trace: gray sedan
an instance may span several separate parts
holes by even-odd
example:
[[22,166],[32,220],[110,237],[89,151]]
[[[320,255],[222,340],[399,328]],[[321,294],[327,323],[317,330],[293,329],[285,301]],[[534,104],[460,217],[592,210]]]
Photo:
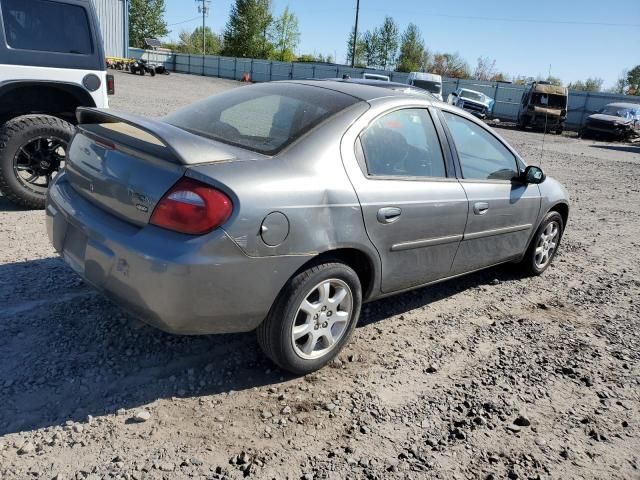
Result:
[[536,167],[527,165],[501,137],[468,113],[428,97],[347,82],[289,81],[243,87],[197,102],[159,121],[94,109],[79,109],[77,132],[69,148],[66,168],[48,191],[47,226],[51,242],[68,264],[93,286],[149,324],[179,334],[206,334],[257,330],[260,346],[277,365],[300,375],[323,367],[345,346],[358,320],[362,303],[506,262],[519,262],[523,273],[540,274],[549,266],[558,249],[569,211],[567,190]]

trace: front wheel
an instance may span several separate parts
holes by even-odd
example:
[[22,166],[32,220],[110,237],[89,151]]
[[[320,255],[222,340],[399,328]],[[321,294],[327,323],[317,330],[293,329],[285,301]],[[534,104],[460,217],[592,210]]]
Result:
[[345,264],[330,262],[316,265],[294,276],[283,289],[268,315],[257,331],[258,342],[266,355],[280,367],[295,374],[302,375],[318,370],[334,358],[349,340],[359,318],[362,301],[361,285],[357,274]]
[[56,117],[45,115],[24,115],[8,121],[0,129],[0,191],[10,200],[24,207],[36,209],[44,208],[46,191],[51,182],[65,163],[67,147],[74,132],[74,126]]
[[548,268],[556,254],[560,244],[564,228],[564,222],[562,217],[557,211],[551,211],[546,215],[531,242],[526,254],[521,263],[525,273],[532,275],[540,275]]

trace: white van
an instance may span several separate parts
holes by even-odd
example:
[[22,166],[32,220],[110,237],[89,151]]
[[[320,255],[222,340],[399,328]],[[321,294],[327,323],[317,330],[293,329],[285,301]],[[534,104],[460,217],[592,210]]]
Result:
[[442,101],[443,100],[442,93],[442,79],[441,75],[421,72],[410,72],[407,83],[412,86],[426,90]]

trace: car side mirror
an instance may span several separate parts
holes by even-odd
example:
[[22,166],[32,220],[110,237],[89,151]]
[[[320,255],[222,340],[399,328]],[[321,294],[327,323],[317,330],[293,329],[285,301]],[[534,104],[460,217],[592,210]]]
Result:
[[537,166],[533,166],[529,165],[531,166],[527,166],[521,176],[522,181],[527,184],[539,184],[543,182],[546,178],[546,176],[541,168]]

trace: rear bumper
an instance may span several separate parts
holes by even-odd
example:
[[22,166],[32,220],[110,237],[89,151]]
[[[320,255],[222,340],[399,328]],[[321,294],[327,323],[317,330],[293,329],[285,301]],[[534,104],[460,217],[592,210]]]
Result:
[[46,213],[47,230],[51,243],[69,265],[90,284],[143,321],[168,332],[182,334],[202,334],[240,332],[253,330],[261,323],[285,282],[309,257],[301,256],[248,258],[221,228],[203,236],[195,237],[175,233],[152,226],[141,228],[129,224],[98,208],[76,193],[62,173],[49,189]]

